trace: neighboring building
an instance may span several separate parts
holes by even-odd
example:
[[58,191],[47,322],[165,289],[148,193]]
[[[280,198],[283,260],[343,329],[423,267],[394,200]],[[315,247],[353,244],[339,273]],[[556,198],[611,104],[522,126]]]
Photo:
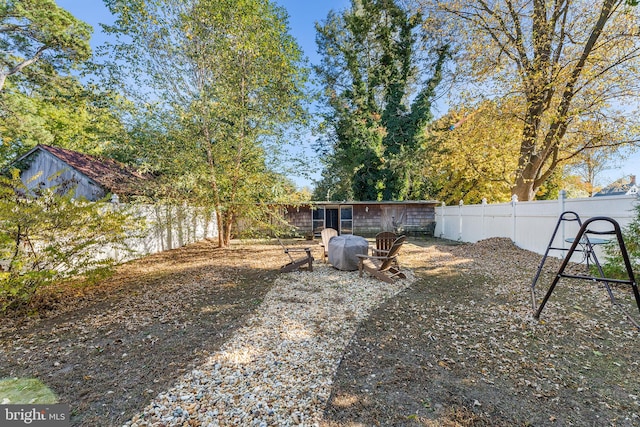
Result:
[[66,149],[44,145],[38,145],[13,163],[12,166],[18,168],[21,172],[21,179],[29,189],[55,187],[66,188],[75,187],[75,196],[85,198],[91,201],[99,200],[110,194],[115,201],[122,197],[142,194],[150,182],[150,178],[112,159],[95,157]]
[[312,202],[308,205],[294,206],[286,206],[285,211],[285,217],[290,224],[295,227],[298,233],[305,236],[319,236],[322,228],[334,228],[341,234],[353,234],[370,237],[381,231],[393,231],[405,233],[432,236],[435,228],[435,207],[440,204],[436,201],[389,201],[387,202]]
[[630,175],[629,179],[625,178],[620,179],[616,181],[604,188],[594,195],[594,197],[606,196],[623,195],[634,195],[638,194],[639,189],[636,183],[636,175]]

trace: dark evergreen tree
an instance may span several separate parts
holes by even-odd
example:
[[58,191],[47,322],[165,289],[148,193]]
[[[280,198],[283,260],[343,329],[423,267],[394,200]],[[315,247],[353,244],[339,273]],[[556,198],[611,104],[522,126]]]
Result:
[[[331,12],[323,25],[317,25],[317,41],[323,62],[314,68],[324,87],[324,121],[330,136],[320,148],[325,150],[325,170],[315,196],[320,199],[325,198],[327,183],[334,184],[334,193],[356,200],[402,200],[412,198],[412,161],[423,137],[425,127],[432,119],[430,110],[447,52],[446,46],[429,50],[433,55],[424,55],[428,42],[419,38],[417,29],[422,21],[420,14],[411,14],[393,0],[352,0],[351,8],[341,13]],[[428,57],[435,58],[435,66],[427,67]],[[432,73],[425,77],[427,69]]]

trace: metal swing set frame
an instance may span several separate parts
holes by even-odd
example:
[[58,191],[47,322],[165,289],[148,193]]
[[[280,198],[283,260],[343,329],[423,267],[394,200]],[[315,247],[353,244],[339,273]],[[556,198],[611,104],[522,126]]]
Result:
[[[531,285],[532,306],[535,313],[534,318],[538,320],[543,309],[561,278],[579,279],[602,283],[614,305],[618,306],[635,327],[640,331],[640,326],[618,302],[611,291],[610,283],[616,283],[630,285],[639,311],[640,313],[640,295],[623,238],[619,224],[613,219],[608,217],[593,217],[582,223],[578,214],[572,211],[565,211],[560,216],[539,267]],[[603,270],[594,250],[594,243],[589,239],[590,235],[594,236],[615,235],[625,264],[628,280],[609,278],[605,277]],[[550,250],[568,251],[550,287],[539,306],[537,306],[535,287],[545,263]],[[569,249],[562,247],[554,247],[553,243],[559,228],[564,221],[577,221],[580,228]],[[567,274],[565,270],[574,252],[582,252],[587,264],[587,275]],[[605,231],[599,231],[589,228],[593,223],[609,223],[613,228]],[[589,263],[592,260],[597,269],[600,276],[590,276]]]

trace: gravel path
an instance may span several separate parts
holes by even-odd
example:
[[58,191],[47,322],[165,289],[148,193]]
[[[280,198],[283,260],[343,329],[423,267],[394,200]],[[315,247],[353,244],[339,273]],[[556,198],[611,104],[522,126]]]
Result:
[[320,419],[331,392],[332,380],[345,349],[361,321],[384,300],[398,293],[413,281],[413,275],[408,271],[408,278],[391,285],[368,277],[358,278],[358,272],[343,272],[323,264],[315,264],[313,272],[297,272],[281,275],[265,298],[256,314],[216,353],[204,364],[183,377],[169,390],[158,395],[144,410],[124,425],[129,427],[146,426],[216,426],[227,425],[260,426],[316,425]]

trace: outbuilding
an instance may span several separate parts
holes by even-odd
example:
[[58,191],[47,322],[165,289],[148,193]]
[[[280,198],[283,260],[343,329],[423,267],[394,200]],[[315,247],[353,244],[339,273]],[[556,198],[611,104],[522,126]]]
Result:
[[438,201],[420,200],[416,201],[373,201],[311,202],[305,205],[289,206],[285,207],[285,217],[300,235],[318,237],[323,228],[334,228],[341,234],[354,234],[367,237],[371,237],[381,231],[393,231],[400,233],[428,236],[433,236],[435,225],[435,207],[439,205]]
[[95,201],[102,199],[110,194],[115,200],[123,196],[141,195],[150,182],[150,178],[121,163],[109,158],[101,158],[58,147],[43,145],[38,145],[14,162],[12,166],[19,169],[22,182],[30,189],[57,187],[64,191],[74,188],[75,197]]

